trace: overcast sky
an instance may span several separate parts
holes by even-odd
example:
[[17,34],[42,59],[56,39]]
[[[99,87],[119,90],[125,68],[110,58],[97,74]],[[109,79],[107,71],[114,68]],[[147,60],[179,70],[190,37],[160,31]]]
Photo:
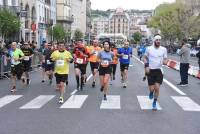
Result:
[[119,7],[125,9],[135,9],[144,10],[155,9],[155,7],[162,3],[167,2],[175,2],[175,0],[91,0],[92,4],[92,9],[97,9],[101,10],[114,9]]

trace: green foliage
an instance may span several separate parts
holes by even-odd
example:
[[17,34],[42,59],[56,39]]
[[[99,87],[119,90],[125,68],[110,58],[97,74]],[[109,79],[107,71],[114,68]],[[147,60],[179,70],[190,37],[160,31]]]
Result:
[[189,9],[185,6],[181,4],[175,3],[171,4],[163,4],[157,7],[155,11],[155,15],[149,20],[148,25],[150,27],[152,27],[161,30],[161,33],[166,40],[174,41],[177,39],[182,40],[180,39],[187,38],[197,36],[200,30],[199,26],[200,22],[200,17],[198,16],[194,16],[191,11],[190,9]]
[[73,38],[74,40],[78,40],[83,39],[83,33],[80,31],[82,30],[76,29],[74,33],[74,37]]
[[136,32],[132,35],[132,39],[133,38],[135,42],[139,43],[140,42],[142,38],[142,34],[140,32]]
[[67,34],[64,28],[61,24],[56,24],[53,28],[53,30],[50,26],[48,29],[48,34],[52,36],[52,33],[54,38],[54,39],[58,41],[62,41],[65,40],[65,39],[67,35]]
[[21,25],[20,20],[13,14],[7,10],[0,10],[0,34],[5,38],[9,37],[9,35],[19,30]]

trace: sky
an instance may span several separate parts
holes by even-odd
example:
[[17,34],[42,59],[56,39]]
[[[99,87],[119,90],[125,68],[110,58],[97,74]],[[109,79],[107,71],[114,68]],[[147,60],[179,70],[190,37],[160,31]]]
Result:
[[92,9],[97,9],[102,10],[113,9],[120,8],[118,7],[125,9],[131,9],[148,10],[155,9],[158,5],[163,3],[166,2],[175,2],[175,0],[91,0],[92,6],[91,4]]

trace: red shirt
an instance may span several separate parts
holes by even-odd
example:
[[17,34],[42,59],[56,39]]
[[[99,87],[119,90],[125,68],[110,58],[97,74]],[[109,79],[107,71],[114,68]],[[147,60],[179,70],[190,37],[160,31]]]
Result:
[[85,49],[87,48],[81,45],[77,46],[76,45],[73,51],[74,59],[74,63],[79,64],[87,64],[89,53],[87,49]]

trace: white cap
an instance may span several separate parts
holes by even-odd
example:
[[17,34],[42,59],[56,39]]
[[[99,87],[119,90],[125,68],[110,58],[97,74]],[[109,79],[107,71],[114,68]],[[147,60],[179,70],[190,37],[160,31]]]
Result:
[[159,35],[157,35],[154,37],[154,41],[159,40],[161,40],[161,36]]

